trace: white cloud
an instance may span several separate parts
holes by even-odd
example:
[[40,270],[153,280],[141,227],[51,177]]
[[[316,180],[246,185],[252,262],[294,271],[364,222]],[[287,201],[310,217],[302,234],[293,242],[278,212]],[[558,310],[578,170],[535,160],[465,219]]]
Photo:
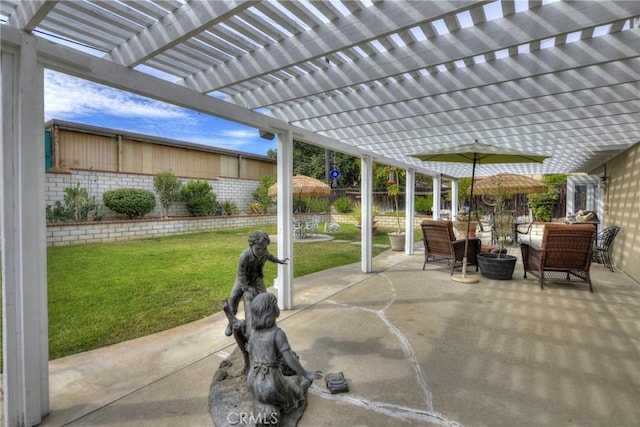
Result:
[[251,140],[255,139],[258,135],[258,131],[253,129],[222,129],[220,133],[225,137],[234,138],[242,140],[242,139]]
[[45,70],[45,119],[69,119],[96,114],[105,114],[115,116],[131,118],[172,119],[185,119],[189,117],[188,112],[181,108],[149,99],[50,70]]
[[221,129],[214,132],[203,134],[199,129],[191,134],[180,133],[179,139],[187,140],[194,143],[199,144],[224,148],[239,151],[248,151],[255,152],[256,146],[262,146],[260,151],[266,151],[267,148],[263,147],[267,144],[261,144],[261,141],[267,142],[258,138],[258,131],[250,129]]
[[45,69],[45,120],[55,119],[80,122],[88,124],[178,140],[233,150],[263,154],[270,148],[275,148],[275,142],[259,139],[258,130],[216,118],[212,116],[157,101],[64,74]]

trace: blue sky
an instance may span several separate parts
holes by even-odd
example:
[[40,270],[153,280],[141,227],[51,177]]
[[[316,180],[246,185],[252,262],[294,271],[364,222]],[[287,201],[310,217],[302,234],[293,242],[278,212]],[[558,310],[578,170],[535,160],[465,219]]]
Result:
[[276,149],[276,140],[270,141],[259,137],[258,130],[197,112],[174,106],[50,70],[45,70],[45,121],[56,119],[156,136],[250,153],[266,155],[267,149]]

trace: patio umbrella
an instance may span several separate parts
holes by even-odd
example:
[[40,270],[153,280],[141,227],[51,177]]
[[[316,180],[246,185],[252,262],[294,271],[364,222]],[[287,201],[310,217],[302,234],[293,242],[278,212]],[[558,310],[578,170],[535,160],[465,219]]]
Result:
[[522,175],[506,173],[501,173],[475,182],[474,191],[476,195],[494,196],[498,188],[502,191],[509,193],[516,194],[541,193],[549,190],[548,185],[529,177]]
[[[435,151],[412,155],[412,156],[424,161],[450,162],[463,163],[472,163],[471,189],[469,193],[473,201],[474,189],[475,170],[477,164],[516,163],[541,163],[548,157],[537,154],[518,151],[481,143],[476,140],[472,144],[468,144],[455,147],[442,151]],[[472,215],[468,215],[467,222],[468,222],[465,240],[465,249],[462,268],[462,277],[451,277],[455,281],[469,283],[477,282],[478,278],[470,278],[466,276],[467,256],[469,233],[469,227]]]
[[[317,179],[303,175],[297,175],[292,178],[292,192],[293,196],[304,197],[302,196],[310,197],[327,196],[331,194],[331,189],[329,185]],[[273,197],[277,197],[277,182],[268,188],[268,196]]]

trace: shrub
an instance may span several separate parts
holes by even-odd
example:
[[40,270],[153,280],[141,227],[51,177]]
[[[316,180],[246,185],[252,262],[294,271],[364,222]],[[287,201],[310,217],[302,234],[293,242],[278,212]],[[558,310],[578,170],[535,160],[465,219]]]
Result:
[[236,203],[232,201],[224,201],[221,206],[222,212],[223,214],[227,215],[231,215],[238,214],[239,210]]
[[416,197],[415,202],[415,211],[419,213],[424,214],[431,213],[433,210],[433,194],[428,194],[430,195]]
[[270,186],[276,183],[276,178],[272,176],[266,175],[260,178],[258,187],[257,187],[252,196],[254,201],[258,203],[262,212],[262,213],[266,213],[267,209],[277,204],[272,197],[268,196],[268,190]]
[[336,199],[333,203],[333,205],[335,209],[338,213],[347,213],[351,212],[353,207],[352,203],[348,197],[343,197]]
[[551,221],[559,195],[557,191],[554,189],[546,193],[532,194],[528,194],[528,200],[535,218],[540,221]]
[[256,201],[249,203],[248,206],[249,209],[251,214],[258,214],[263,211],[262,205],[258,202],[254,202]]
[[191,216],[203,216],[212,215],[215,213],[217,206],[216,196],[212,191],[212,187],[207,181],[201,180],[189,180],[187,184],[181,188],[181,198]]
[[65,206],[64,207],[60,201],[55,201],[54,205],[48,205],[46,208],[46,221],[50,223],[61,222],[65,222],[72,221],[68,211]]
[[[359,224],[361,223],[362,213],[362,207],[360,202],[356,202],[352,204],[352,208],[351,213],[352,215],[355,219],[358,225]],[[373,221],[378,221],[374,218],[379,214],[379,208],[376,204],[372,205],[372,217]]]
[[567,179],[568,175],[566,174],[549,174],[544,176],[543,177],[542,182],[549,185],[560,184],[567,184]]
[[330,201],[326,199],[316,198],[310,198],[306,200],[306,207],[308,212],[317,213],[327,212],[330,211],[330,205],[331,207]]
[[180,197],[180,189],[182,185],[181,181],[176,176],[172,171],[164,171],[155,175],[153,180],[154,188],[164,212],[165,216],[169,218],[169,209]]
[[89,212],[94,211],[94,219],[98,220],[102,219],[100,206],[95,203],[95,196],[89,196],[88,191],[77,182],[75,187],[68,187],[64,189],[64,206],[60,201],[56,201],[53,206],[46,206],[46,217],[48,222],[88,221]]
[[292,202],[293,210],[294,213],[303,213],[308,211],[307,208],[307,200],[309,199],[294,198]]
[[143,216],[150,212],[155,208],[156,202],[154,194],[149,190],[130,188],[121,188],[114,190],[106,191],[103,195],[103,201],[105,206],[117,213],[126,215],[130,219]]

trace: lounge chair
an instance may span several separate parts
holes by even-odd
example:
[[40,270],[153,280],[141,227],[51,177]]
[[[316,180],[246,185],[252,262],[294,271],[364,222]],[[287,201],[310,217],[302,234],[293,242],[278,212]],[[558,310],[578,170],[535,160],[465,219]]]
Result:
[[521,243],[522,258],[524,266],[524,278],[529,273],[538,278],[542,290],[546,281],[557,281],[570,282],[577,279],[588,283],[590,292],[594,292],[590,276],[590,267],[592,259],[595,235],[595,228],[591,225],[573,225],[552,223],[545,225],[540,246],[525,242]]
[[[423,271],[428,261],[446,260],[451,266],[451,273],[452,275],[457,262],[462,263],[464,255],[465,243],[465,239],[457,239],[453,230],[453,222],[449,220],[426,220],[421,223],[425,253],[425,258],[423,266]],[[478,272],[477,254],[480,253],[481,247],[480,239],[476,238],[469,238],[468,248],[467,265],[475,265]]]

